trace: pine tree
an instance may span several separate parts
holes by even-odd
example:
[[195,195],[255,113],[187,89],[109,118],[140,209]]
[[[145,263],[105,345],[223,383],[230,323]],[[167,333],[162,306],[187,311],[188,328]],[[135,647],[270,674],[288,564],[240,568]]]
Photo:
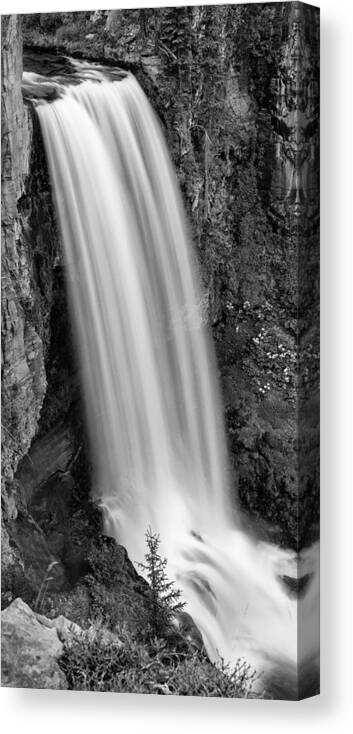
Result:
[[149,583],[149,588],[146,594],[146,603],[149,632],[149,636],[160,638],[166,636],[170,630],[175,613],[183,609],[185,605],[181,600],[181,591],[175,587],[173,581],[169,581],[166,573],[167,559],[161,557],[159,550],[160,542],[160,538],[158,534],[153,533],[149,526],[145,535],[147,547],[147,551],[145,555],[145,563],[138,564],[146,573]]

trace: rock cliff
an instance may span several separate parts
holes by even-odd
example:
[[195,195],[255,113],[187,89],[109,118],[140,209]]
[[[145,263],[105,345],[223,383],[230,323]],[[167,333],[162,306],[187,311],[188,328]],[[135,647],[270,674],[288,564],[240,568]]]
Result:
[[2,311],[3,319],[3,419],[4,430],[3,455],[5,478],[12,479],[19,461],[27,452],[37,428],[39,415],[46,389],[46,378],[44,366],[44,345],[32,312],[36,310],[37,293],[33,279],[33,258],[26,235],[31,214],[31,203],[27,199],[28,182],[30,171],[33,136],[33,124],[28,109],[23,106],[21,90],[22,64],[22,46],[18,19],[14,16],[4,19],[2,30],[3,61],[2,68],[2,223],[3,269]]
[[[2,18],[2,457],[3,469],[2,500],[2,555],[3,585],[7,588],[13,585],[14,579],[31,580],[37,588],[45,574],[45,569],[53,559],[41,529],[34,521],[29,508],[32,487],[25,474],[32,471],[34,484],[38,486],[44,480],[39,467],[45,465],[46,476],[66,466],[75,447],[67,420],[68,409],[73,395],[70,379],[70,363],[67,357],[68,329],[62,330],[61,324],[65,319],[65,310],[61,309],[61,318],[55,318],[65,294],[60,273],[60,250],[43,147],[37,121],[32,107],[24,104],[21,91],[22,69],[22,45],[21,22],[17,15]],[[34,437],[42,435],[40,450],[32,457]],[[53,575],[62,582],[64,569],[56,568]],[[47,431],[57,425],[55,435],[46,440]]]

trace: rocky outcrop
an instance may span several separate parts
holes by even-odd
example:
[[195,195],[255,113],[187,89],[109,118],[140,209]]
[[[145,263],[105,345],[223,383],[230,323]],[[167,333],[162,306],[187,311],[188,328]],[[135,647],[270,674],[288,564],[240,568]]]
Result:
[[[26,324],[23,302],[31,298],[30,275],[30,265],[24,241],[23,231],[27,222],[19,214],[19,203],[25,191],[25,183],[29,174],[32,130],[31,121],[23,105],[20,84],[22,73],[22,43],[17,16],[3,17],[2,28],[2,235],[2,364],[3,368],[2,387],[2,459],[4,480],[11,480],[19,460],[27,451],[35,431],[46,386],[45,378],[43,349],[37,333]],[[15,518],[17,513],[16,504],[12,495],[2,486],[2,568],[21,563],[12,550],[3,520]]]
[[[43,481],[60,468],[65,470],[75,449],[75,444],[68,414],[75,390],[65,306],[61,302],[65,299],[60,266],[60,249],[42,140],[33,108],[23,102],[21,90],[22,70],[22,41],[20,16],[7,16],[2,18],[2,474],[2,584],[10,599],[21,591],[27,599],[38,591],[48,566],[55,558],[47,544],[43,530],[31,516],[29,505],[32,493]],[[60,589],[66,583],[64,568],[58,563],[53,574]],[[31,449],[33,440],[38,433],[42,436],[42,443]],[[61,339],[61,348],[57,349],[57,339]]]
[[64,624],[61,618],[56,626],[53,622],[37,615],[19,597],[1,613],[1,628],[2,632],[1,659],[2,687],[41,689],[67,689],[68,685],[64,674],[59,666],[58,661],[63,651],[63,645],[59,638],[57,629],[66,636],[71,624],[66,620]]
[[2,283],[3,353],[3,476],[12,479],[18,462],[28,450],[36,430],[46,387],[43,344],[39,334],[27,314],[33,306],[34,294],[32,284],[32,274],[33,264],[26,235],[29,225],[30,210],[26,204],[26,186],[29,176],[33,132],[31,117],[23,104],[21,90],[22,64],[22,46],[18,17],[12,16],[3,19],[2,28],[3,62],[2,67],[2,255],[3,276]]

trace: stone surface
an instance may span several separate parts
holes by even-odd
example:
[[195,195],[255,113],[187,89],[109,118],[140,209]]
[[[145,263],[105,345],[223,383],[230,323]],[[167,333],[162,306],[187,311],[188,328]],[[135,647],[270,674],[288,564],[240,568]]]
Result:
[[[63,645],[58,636],[56,628],[39,621],[36,614],[19,597],[1,613],[2,644],[1,648],[2,662],[2,686],[17,688],[48,689],[67,689],[67,681],[57,662],[63,650]],[[62,621],[58,625],[62,627]]]
[[28,226],[29,211],[20,211],[30,167],[32,135],[32,125],[28,111],[23,104],[20,85],[22,73],[22,41],[19,29],[20,21],[16,16],[4,17],[2,24],[2,236],[2,331],[3,365],[3,432],[3,476],[11,479],[19,460],[27,451],[34,435],[46,387],[43,346],[39,335],[26,314],[33,305],[33,290],[31,282],[32,265],[25,231]]
[[55,629],[57,633],[59,640],[63,643],[70,640],[75,637],[79,636],[83,631],[79,625],[72,621],[61,615],[53,619],[47,617],[36,612],[36,618],[40,623],[43,626],[49,629]]
[[75,443],[72,430],[69,424],[61,422],[56,424],[52,429],[46,432],[34,440],[29,451],[20,464],[16,475],[16,479],[20,484],[26,497],[26,501],[30,504],[34,494],[40,492],[40,487],[45,486],[49,479],[55,475],[64,474],[66,469],[69,464],[73,454]]
[[[48,582],[46,586],[49,591],[54,590],[60,590],[67,587],[68,583],[64,567],[50,551],[43,531],[31,516],[24,517],[20,516],[14,521],[9,522],[7,526],[11,545],[15,550],[23,562],[24,574],[27,582],[32,588],[35,597],[48,575]],[[55,561],[55,566],[47,573],[49,566]]]
[[[38,589],[47,565],[53,558],[40,528],[29,517],[28,503],[34,490],[57,470],[65,469],[76,446],[67,418],[75,391],[67,319],[67,310],[61,300],[66,301],[60,267],[61,254],[43,146],[38,123],[32,107],[23,102],[21,91],[22,65],[21,16],[3,16],[2,21],[2,243],[2,538],[4,551],[1,558],[3,581],[10,595],[21,589],[29,599],[30,588]],[[39,430],[42,440],[31,446]],[[30,528],[35,528],[32,538]]]

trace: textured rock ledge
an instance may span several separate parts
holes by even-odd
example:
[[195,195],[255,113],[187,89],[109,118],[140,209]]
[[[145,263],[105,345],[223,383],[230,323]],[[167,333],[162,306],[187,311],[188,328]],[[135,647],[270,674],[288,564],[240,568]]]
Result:
[[30,212],[30,202],[26,203],[26,187],[29,175],[33,132],[31,117],[23,104],[21,92],[22,60],[22,48],[18,19],[14,16],[3,19],[2,28],[3,60],[2,77],[2,325],[3,349],[3,476],[7,479],[12,479],[19,461],[28,450],[35,433],[46,387],[43,343],[28,314],[33,309],[35,297],[32,281],[32,259],[26,235],[29,226]]
[[63,634],[67,634],[70,627],[70,621],[60,618],[56,627],[54,620],[48,620],[32,611],[19,597],[1,613],[1,621],[2,639],[1,652],[2,686],[17,688],[46,689],[60,690],[68,687],[65,676],[58,664],[58,659],[63,651],[63,645],[58,635],[58,630]]
[[[75,387],[70,373],[70,360],[64,290],[60,273],[60,249],[43,146],[38,124],[32,107],[23,102],[21,90],[22,68],[22,47],[21,20],[19,16],[4,16],[2,20],[2,490],[2,555],[3,587],[7,587],[10,578],[31,577],[38,589],[46,568],[53,558],[41,528],[31,517],[28,506],[32,491],[51,474],[60,469],[65,469],[75,448],[75,443],[67,416]],[[33,459],[28,451],[40,429],[42,440]]]

